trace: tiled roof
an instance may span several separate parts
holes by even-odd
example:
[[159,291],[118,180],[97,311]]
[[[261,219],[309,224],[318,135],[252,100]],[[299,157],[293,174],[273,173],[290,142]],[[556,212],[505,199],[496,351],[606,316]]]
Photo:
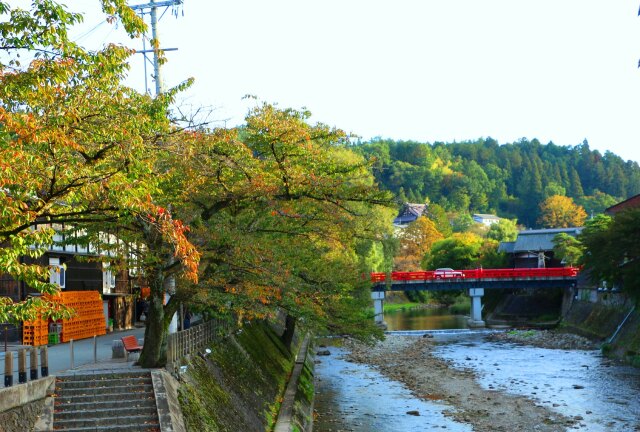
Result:
[[571,228],[543,229],[535,230],[528,230],[519,232],[516,240],[514,243],[512,252],[541,251],[549,251],[554,248],[553,239],[556,235],[563,232],[573,236],[578,235],[582,229],[581,227],[573,227]]
[[407,224],[414,221],[419,217],[423,215],[427,207],[426,204],[405,203],[400,211],[398,216],[395,218],[393,223],[397,225]]
[[500,242],[498,249],[498,252],[513,253],[514,248],[515,244],[515,240],[510,242]]

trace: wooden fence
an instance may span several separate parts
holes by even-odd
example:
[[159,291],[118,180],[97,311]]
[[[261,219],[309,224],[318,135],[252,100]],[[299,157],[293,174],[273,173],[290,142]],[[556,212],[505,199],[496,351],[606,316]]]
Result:
[[188,329],[174,333],[168,334],[167,363],[167,367],[170,371],[177,372],[182,358],[198,353],[203,353],[207,346],[212,342],[221,339],[226,336],[232,331],[233,327],[229,322],[220,320],[212,320],[196,325]]

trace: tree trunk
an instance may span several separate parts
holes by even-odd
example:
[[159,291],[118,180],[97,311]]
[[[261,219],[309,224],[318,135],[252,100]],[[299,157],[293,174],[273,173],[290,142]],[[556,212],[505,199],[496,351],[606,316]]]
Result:
[[293,340],[297,318],[287,313],[285,320],[285,328],[280,338],[283,343],[290,352],[291,350],[291,345]]
[[167,343],[168,323],[165,318],[164,301],[164,287],[162,281],[162,276],[154,278],[154,286],[151,287],[151,292],[149,308],[146,324],[144,343],[139,362],[140,366],[147,368],[163,367],[166,363],[167,359]]

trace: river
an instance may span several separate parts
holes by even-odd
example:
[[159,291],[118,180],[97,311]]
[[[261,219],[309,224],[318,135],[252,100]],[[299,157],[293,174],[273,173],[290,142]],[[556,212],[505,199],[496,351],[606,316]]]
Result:
[[[640,370],[617,364],[603,357],[598,351],[556,350],[522,346],[504,342],[492,342],[485,339],[486,331],[462,330],[464,319],[429,309],[406,311],[387,315],[385,319],[394,332],[419,336],[429,331],[438,343],[434,353],[457,368],[472,370],[483,388],[526,396],[534,403],[578,420],[571,430],[597,432],[617,432],[640,431]],[[472,431],[471,426],[443,415],[451,407],[442,402],[418,399],[400,383],[388,379],[372,368],[341,359],[343,352],[341,346],[329,346],[330,356],[318,356],[315,409],[318,415],[313,430],[319,432],[351,431],[358,432],[403,432],[436,430],[459,431]],[[443,330],[443,325],[457,328],[453,330]],[[421,415],[411,415],[412,411]]]

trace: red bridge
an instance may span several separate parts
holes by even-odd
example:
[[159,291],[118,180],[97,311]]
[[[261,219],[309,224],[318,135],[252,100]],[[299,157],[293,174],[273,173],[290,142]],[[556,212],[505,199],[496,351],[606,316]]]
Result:
[[380,273],[371,273],[372,291],[372,297],[374,304],[375,321],[384,326],[383,315],[383,306],[386,291],[441,290],[466,290],[472,300],[469,326],[477,327],[484,326],[481,314],[482,309],[481,300],[485,289],[535,289],[568,288],[576,285],[579,268],[571,267],[560,268],[475,269],[469,270],[439,269],[435,271],[402,272]]
[[[416,281],[440,281],[444,279],[451,280],[455,280],[474,279],[474,283],[479,279],[486,279],[489,281],[496,279],[523,279],[540,278],[544,279],[553,278],[576,278],[579,272],[579,268],[573,267],[561,267],[557,268],[526,268],[504,269],[489,269],[455,270],[452,272],[452,276],[434,271],[396,272],[390,272],[391,282]],[[387,273],[371,273],[371,280],[374,284],[378,284],[387,280]]]

